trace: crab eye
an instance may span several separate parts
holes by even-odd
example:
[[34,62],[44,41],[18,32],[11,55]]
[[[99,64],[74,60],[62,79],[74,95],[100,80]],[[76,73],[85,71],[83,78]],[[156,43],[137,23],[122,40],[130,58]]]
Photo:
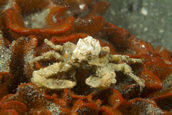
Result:
[[101,51],[99,55],[99,58],[101,58],[107,55],[108,53],[104,51]]

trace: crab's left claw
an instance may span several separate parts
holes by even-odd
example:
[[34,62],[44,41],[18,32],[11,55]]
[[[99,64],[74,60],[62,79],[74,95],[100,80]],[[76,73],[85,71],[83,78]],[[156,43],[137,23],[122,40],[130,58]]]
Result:
[[90,86],[94,88],[109,88],[112,83],[116,83],[116,81],[115,77],[112,77],[108,75],[106,76],[104,76],[100,78],[101,77],[97,77],[91,76],[86,79],[85,83]]

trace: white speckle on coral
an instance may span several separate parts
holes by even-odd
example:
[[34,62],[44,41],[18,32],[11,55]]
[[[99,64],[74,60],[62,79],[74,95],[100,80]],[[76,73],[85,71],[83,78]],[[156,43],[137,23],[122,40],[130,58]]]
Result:
[[13,41],[11,46],[10,44],[10,46],[8,49],[5,45],[5,44],[1,30],[0,32],[0,72],[9,72],[9,67],[8,63],[9,65],[8,61],[9,62],[11,58],[11,52],[12,54],[11,50],[12,46],[14,43]]
[[60,115],[61,111],[60,112],[60,107],[56,105],[53,103],[52,103],[46,108],[53,113],[51,114],[54,115]]
[[145,45],[143,44],[140,46],[143,48],[145,48]]
[[83,10],[85,6],[85,4],[80,4],[79,7],[82,11]]

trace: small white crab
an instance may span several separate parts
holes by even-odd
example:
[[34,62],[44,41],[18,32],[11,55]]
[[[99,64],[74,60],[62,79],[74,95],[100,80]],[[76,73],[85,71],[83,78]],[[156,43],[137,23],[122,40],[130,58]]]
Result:
[[53,63],[53,64],[39,70],[35,70],[33,73],[33,77],[31,79],[32,82],[40,87],[44,87],[50,89],[57,89],[72,88],[76,85],[76,81],[74,80],[62,79],[58,79],[51,76],[53,76],[57,75],[62,72],[64,73],[69,71],[73,68],[95,68],[94,70],[94,74],[90,75],[87,79],[86,77],[85,83],[91,87],[96,88],[108,88],[111,84],[115,84],[116,82],[116,74],[115,72],[121,71],[126,75],[130,77],[135,80],[138,85],[139,85],[141,90],[145,87],[144,81],[137,76],[133,74],[132,68],[126,63],[142,63],[142,59],[135,59],[125,55],[114,55],[110,54],[110,50],[109,47],[101,47],[99,41],[95,39],[90,36],[87,36],[87,37],[78,41],[76,45],[70,42],[65,43],[62,45],[55,45],[50,41],[46,39],[44,41],[48,46],[54,49],[42,54],[42,55],[35,58],[29,63],[33,64],[35,62],[46,59],[50,59],[52,56],[58,60],[58,62]]

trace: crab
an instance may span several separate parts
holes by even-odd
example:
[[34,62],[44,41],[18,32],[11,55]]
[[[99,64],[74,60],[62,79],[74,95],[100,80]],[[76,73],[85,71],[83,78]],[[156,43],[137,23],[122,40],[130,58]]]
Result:
[[62,45],[56,45],[47,39],[44,40],[45,45],[46,44],[53,49],[45,53],[44,53],[40,56],[34,58],[30,62],[31,65],[35,62],[47,59],[49,59],[52,57],[56,58],[57,62],[55,62],[52,64],[46,67],[33,71],[31,82],[39,86],[40,87],[42,87],[50,89],[56,89],[58,90],[68,88],[72,88],[77,85],[77,83],[75,79],[75,75],[71,75],[73,79],[67,79],[69,78],[64,79],[55,77],[53,76],[61,75],[61,73],[66,73],[74,69],[84,68],[85,69],[91,68],[93,72],[85,80],[85,84],[93,88],[107,88],[116,83],[116,72],[122,71],[121,72],[130,77],[140,86],[140,90],[142,90],[145,86],[144,81],[136,75],[133,73],[132,69],[129,65],[128,63],[143,63],[141,59],[130,58],[129,56],[125,55],[120,55],[114,54],[113,56],[110,52],[110,48],[108,47],[101,47],[101,46],[98,40],[90,36],[86,37],[78,40],[77,44],[75,44],[71,42],[67,42]]

